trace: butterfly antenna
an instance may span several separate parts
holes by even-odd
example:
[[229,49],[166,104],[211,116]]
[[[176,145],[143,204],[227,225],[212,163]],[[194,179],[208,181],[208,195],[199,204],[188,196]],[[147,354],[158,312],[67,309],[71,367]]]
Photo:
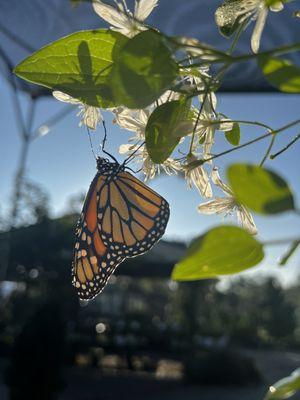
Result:
[[115,157],[111,154],[105,150],[105,146],[107,138],[107,132],[106,125],[104,120],[102,120],[102,123],[104,131],[104,136],[101,147],[102,148],[102,152],[109,156],[112,160],[113,159],[118,165],[119,163]]
[[139,150],[141,147],[145,145],[145,141],[144,141],[133,151],[135,152],[131,153],[132,154],[128,156],[123,163],[125,165],[129,163],[134,156]]
[[96,161],[97,159],[93,146],[93,144],[91,138],[90,130],[88,126],[86,126],[89,139],[91,150]]

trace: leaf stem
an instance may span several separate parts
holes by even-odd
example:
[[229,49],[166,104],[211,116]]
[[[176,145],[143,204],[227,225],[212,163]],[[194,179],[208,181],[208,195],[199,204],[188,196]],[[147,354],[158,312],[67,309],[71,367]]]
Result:
[[276,139],[276,135],[273,135],[271,139],[270,143],[264,156],[259,165],[261,166],[259,167],[262,167],[269,155],[272,149]]
[[209,89],[209,85],[208,85],[204,95],[203,100],[199,109],[195,123],[193,130],[191,139],[190,144],[188,156],[192,154],[194,139],[198,123],[199,123],[200,117],[204,107],[205,102],[207,98]]
[[[259,126],[267,129],[271,131],[274,131],[271,127],[263,123],[261,123],[257,121],[239,120],[225,119],[224,120],[223,118],[222,123],[224,123],[229,122],[242,124],[249,125]],[[218,120],[214,120],[216,121],[210,121],[211,125],[218,124],[222,121]]]
[[293,242],[292,242],[289,248],[286,253],[282,256],[279,262],[279,265],[282,266],[286,265],[287,262],[290,258],[297,250],[300,244],[300,241],[298,240]]
[[298,140],[300,139],[300,134],[299,134],[290,142],[286,145],[286,146],[276,153],[271,155],[270,158],[272,160],[284,152],[290,147]]
[[243,144],[229,149],[217,154],[205,159],[206,160],[199,160],[192,162],[189,166],[190,169],[192,169],[202,165],[207,162],[225,155],[237,150],[248,146],[264,139],[272,135],[276,135],[281,132],[290,128],[300,123],[300,119],[296,119],[298,120],[292,121],[293,122],[287,124],[276,130],[272,130],[257,138],[251,140]]
[[249,20],[247,19],[245,19],[241,25],[239,27],[235,35],[229,50],[228,53],[230,55],[232,54],[236,47],[239,39],[244,29],[248,23]]
[[208,61],[209,60],[203,60],[202,62],[193,64],[192,63],[191,67],[196,67],[209,64],[227,63],[232,64],[234,63],[246,61],[264,56],[276,56],[281,55],[299,50],[300,50],[300,42],[289,45],[283,46],[270,50],[264,51],[254,54],[246,54],[238,56],[232,57],[234,56],[227,55],[226,57]]

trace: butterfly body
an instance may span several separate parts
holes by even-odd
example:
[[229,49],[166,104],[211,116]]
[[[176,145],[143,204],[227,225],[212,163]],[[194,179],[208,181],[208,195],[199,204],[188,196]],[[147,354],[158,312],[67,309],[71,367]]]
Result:
[[169,205],[162,197],[128,172],[125,165],[97,157],[97,172],[90,186],[76,230],[76,240],[72,268],[73,284],[77,290],[80,299],[89,300],[101,292],[118,265],[127,258],[134,257],[146,252],[161,238],[165,230],[169,217]]

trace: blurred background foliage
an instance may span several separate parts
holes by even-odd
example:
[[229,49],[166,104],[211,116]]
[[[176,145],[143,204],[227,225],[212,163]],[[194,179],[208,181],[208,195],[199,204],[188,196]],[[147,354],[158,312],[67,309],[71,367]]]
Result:
[[[282,357],[266,367],[266,360],[273,359],[274,351],[295,354],[295,362],[299,361],[297,355],[300,345],[300,307],[299,282],[284,289],[274,278],[254,279],[239,278],[221,286],[218,280],[207,280],[187,283],[170,281],[168,268],[164,276],[148,273],[146,277],[124,274],[121,266],[117,275],[113,277],[105,291],[90,303],[80,304],[70,282],[70,266],[72,257],[73,231],[82,194],[76,196],[70,200],[70,213],[58,219],[49,218],[49,200],[45,191],[35,185],[29,200],[24,202],[18,226],[9,232],[4,229],[0,235],[0,242],[4,248],[9,233],[11,246],[6,253],[2,252],[1,264],[7,262],[8,280],[0,284],[0,364],[5,383],[16,396],[11,398],[22,398],[24,391],[34,398],[56,398],[52,397],[37,397],[47,388],[47,393],[56,393],[71,384],[63,371],[67,368],[79,368],[80,373],[89,373],[91,368],[104,376],[142,375],[161,380],[219,385],[256,383],[263,382],[264,388],[274,380],[290,372],[293,362],[282,369]],[[155,256],[152,251],[144,263],[151,271],[151,261]],[[174,248],[185,248],[184,243],[167,243]],[[140,269],[144,269],[143,256],[137,259]],[[127,272],[132,269],[132,261],[128,261]],[[264,354],[260,364],[260,351]]]

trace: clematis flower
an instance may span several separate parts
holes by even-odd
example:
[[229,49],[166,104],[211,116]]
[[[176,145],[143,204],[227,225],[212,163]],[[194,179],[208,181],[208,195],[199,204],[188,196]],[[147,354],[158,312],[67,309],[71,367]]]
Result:
[[196,132],[199,140],[202,144],[203,148],[203,158],[206,159],[211,156],[211,149],[214,142],[215,131],[218,130],[226,132],[231,130],[234,124],[226,119],[216,117],[216,112],[217,100],[215,94],[212,92],[207,95],[205,101],[203,95],[199,96],[200,101],[204,101],[202,111],[197,126]]
[[143,22],[150,14],[157,5],[159,0],[136,0],[135,3],[134,12],[132,13],[127,7],[125,0],[121,2],[115,0],[116,7],[113,7],[100,0],[93,0],[93,6],[94,10],[97,14],[111,25],[111,29],[119,32],[126,36],[131,38],[141,31],[148,29],[144,26]]
[[129,144],[124,144],[119,147],[119,153],[127,155],[127,157],[132,157],[132,160],[142,164],[142,171],[145,176],[145,181],[153,178],[162,171],[169,175],[170,175],[182,169],[180,163],[169,157],[162,165],[153,163],[150,158],[144,143],[145,139],[145,131],[148,119],[151,113],[150,109],[146,109],[135,111],[125,108],[115,109],[115,122],[122,128],[126,129],[135,133],[133,137],[129,139]]
[[236,212],[238,222],[240,223],[242,227],[252,234],[257,234],[257,229],[252,216],[248,210],[242,205],[238,203],[235,199],[231,190],[221,179],[218,172],[218,169],[215,167],[212,172],[212,182],[222,190],[226,195],[226,197],[217,197],[213,200],[203,203],[198,206],[198,212],[209,215],[212,214],[225,214],[225,216]]
[[264,28],[269,10],[277,12],[283,10],[283,5],[282,1],[276,1],[273,5],[269,7],[265,5],[265,0],[238,0],[240,1],[228,2],[223,4],[223,6],[219,7],[215,14],[216,22],[219,27],[224,27],[228,25],[234,26],[237,21],[241,24],[248,19],[256,21],[252,35],[251,40],[251,47],[253,52],[257,53],[259,49],[261,36]]
[[85,125],[92,130],[96,129],[98,123],[102,120],[102,116],[99,108],[83,104],[80,100],[74,98],[69,95],[59,91],[54,91],[52,94],[57,100],[79,106],[79,111],[76,116],[80,116],[80,121],[79,126]]
[[146,147],[144,143],[137,143],[133,144],[124,144],[119,147],[119,153],[128,155],[126,157],[131,157],[134,161],[143,164],[141,169],[145,176],[144,180],[146,181],[154,178],[158,174],[163,172],[169,175],[175,174],[182,169],[180,163],[172,158],[168,158],[164,163],[160,164],[155,164],[151,159],[147,151]]
[[[187,169],[185,173],[185,178],[190,188],[194,185],[198,190],[201,196],[208,198],[212,198],[212,189],[210,184],[208,175],[206,171],[202,165],[192,169]],[[187,157],[187,162],[190,163],[197,160],[197,157],[192,154]]]
[[255,27],[254,28],[251,39],[251,48],[254,53],[257,53],[259,50],[261,37],[266,21],[269,10],[277,12],[282,10],[283,9],[283,5],[281,1],[279,1],[269,8],[266,6],[264,0],[259,0],[261,1],[257,1],[257,5],[254,9],[253,19],[256,19]]

